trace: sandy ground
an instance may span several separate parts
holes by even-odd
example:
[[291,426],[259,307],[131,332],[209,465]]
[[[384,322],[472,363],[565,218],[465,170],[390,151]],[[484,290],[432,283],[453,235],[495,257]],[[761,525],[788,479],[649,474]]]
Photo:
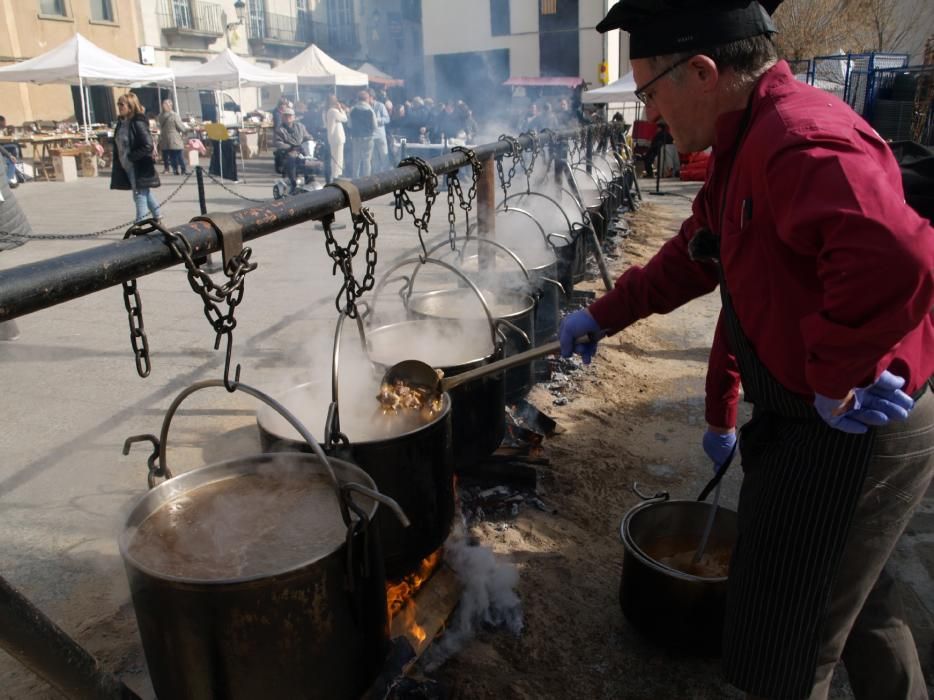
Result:
[[[650,318],[601,343],[593,365],[577,373],[564,393],[571,401],[556,407],[553,395],[541,384],[534,391],[531,401],[558,421],[564,432],[547,442],[552,464],[543,474],[542,498],[558,512],[549,514],[528,507],[505,525],[487,521],[471,528],[481,541],[518,565],[526,628],[518,638],[502,632],[486,632],[442,668],[439,678],[455,698],[680,698],[689,699],[740,698],[744,696],[720,680],[717,661],[672,656],[643,640],[623,617],[618,600],[623,551],[618,532],[622,515],[640,501],[629,488],[638,481],[646,492],[669,490],[673,498],[695,499],[711,474],[700,444],[703,431],[703,387],[709,343],[720,304],[717,295],[709,295],[667,316]],[[652,200],[631,217],[634,233],[619,246],[624,253],[614,264],[613,279],[628,265],[645,262],[679,226],[689,202],[670,197]],[[741,474],[731,472],[724,481],[723,504],[735,508]],[[853,697],[840,677],[830,697]]]
[[[743,697],[720,680],[716,661],[671,656],[643,641],[623,617],[617,600],[623,552],[618,533],[621,517],[639,501],[630,488],[637,481],[649,492],[668,489],[674,498],[695,498],[712,473],[699,444],[703,431],[703,388],[707,354],[720,300],[711,294],[669,315],[651,318],[602,343],[594,364],[575,373],[560,392],[570,400],[559,406],[547,387],[536,386],[530,400],[560,423],[561,434],[547,441],[550,465],[541,469],[539,496],[556,512],[546,513],[525,505],[514,519],[481,522],[472,528],[473,534],[518,568],[525,627],[518,637],[492,629],[484,632],[433,674],[454,698],[680,698],[700,700]],[[98,657],[104,667],[144,697],[152,697],[133,612],[111,532],[115,518],[142,490],[139,470],[109,485],[88,491],[47,484],[48,496],[63,491],[58,505],[40,510],[16,503],[4,506],[11,534],[25,519],[42,533],[17,544],[17,559],[8,554],[7,569],[13,569],[46,613]],[[251,409],[231,400],[220,407],[214,395],[191,409],[207,426],[180,428],[176,440],[184,456],[195,453],[194,463],[211,463],[251,452],[256,439]],[[633,234],[621,243],[612,270],[614,279],[627,265],[644,263],[677,228],[691,205],[686,197],[647,198],[647,204],[631,217]],[[61,697],[22,666],[0,653],[0,699]],[[172,390],[152,401],[139,401],[139,423],[97,440],[113,453],[128,433],[151,432]],[[61,514],[73,510],[105,522],[102,532],[60,534],[52,525]],[[725,478],[722,504],[735,508],[741,475],[736,469]],[[129,369],[123,320],[119,317],[119,358]],[[852,698],[843,678],[835,683],[832,698]],[[114,462],[114,474],[132,471],[126,462]],[[186,347],[179,350],[194,362],[204,358]],[[691,195],[697,188],[673,183],[669,186]],[[269,309],[269,318],[278,318],[289,310]],[[599,293],[597,282],[579,285]],[[252,364],[272,361],[260,353]],[[55,540],[46,547],[40,536]],[[931,605],[919,599],[921,610]]]

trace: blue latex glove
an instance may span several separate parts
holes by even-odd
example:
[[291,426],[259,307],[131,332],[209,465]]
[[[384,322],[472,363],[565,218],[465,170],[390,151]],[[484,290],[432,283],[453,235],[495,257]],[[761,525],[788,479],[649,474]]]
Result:
[[[603,334],[602,330],[587,310],[578,310],[565,317],[560,324],[559,333],[561,356],[567,358],[576,352],[581,355],[584,364],[589,364],[596,351],[597,341]],[[593,342],[575,344],[575,340],[584,336],[592,336]]]
[[730,433],[722,434],[708,429],[705,433],[702,442],[704,451],[712,461],[714,466],[714,473],[717,473],[730,455],[737,440],[737,436],[735,431]]
[[905,383],[904,379],[885,370],[871,386],[851,390],[850,395],[842,401],[817,394],[813,403],[822,419],[835,429],[851,433],[864,433],[872,426],[883,426],[893,420],[902,421],[906,420],[915,403],[907,394],[899,390]]

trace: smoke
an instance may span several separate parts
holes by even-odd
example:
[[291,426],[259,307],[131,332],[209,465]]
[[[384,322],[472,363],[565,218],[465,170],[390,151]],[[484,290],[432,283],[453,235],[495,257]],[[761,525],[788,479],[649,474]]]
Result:
[[431,673],[459,651],[484,627],[504,628],[515,636],[520,635],[523,628],[523,615],[520,600],[516,592],[519,579],[518,569],[514,564],[498,559],[491,549],[481,545],[466,534],[462,520],[445,545],[445,561],[455,572],[463,586],[462,597],[450,625],[441,638],[432,643],[424,657],[425,669]]

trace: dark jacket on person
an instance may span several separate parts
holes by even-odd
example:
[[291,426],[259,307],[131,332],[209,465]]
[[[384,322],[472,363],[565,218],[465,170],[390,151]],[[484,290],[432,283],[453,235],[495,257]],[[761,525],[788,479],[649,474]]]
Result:
[[123,166],[117,152],[117,140],[118,132],[122,129],[128,129],[128,140],[129,144],[128,157],[134,171],[136,189],[146,189],[159,187],[161,183],[157,174],[153,157],[153,143],[149,129],[149,122],[145,115],[137,114],[128,120],[118,119],[113,141],[114,145],[110,189],[121,190],[134,190],[130,178]]
[[351,110],[349,114],[348,135],[352,138],[370,138],[374,137],[377,126],[377,120],[374,110],[366,102],[358,102]]
[[283,122],[274,132],[274,149],[277,151],[287,151],[301,147],[303,142],[311,138],[303,124],[297,120],[293,120],[291,124],[287,125]]

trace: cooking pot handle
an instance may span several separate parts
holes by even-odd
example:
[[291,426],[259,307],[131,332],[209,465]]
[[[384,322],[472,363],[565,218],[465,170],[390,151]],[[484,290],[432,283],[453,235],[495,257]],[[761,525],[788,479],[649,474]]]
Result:
[[414,288],[415,279],[418,271],[424,265],[429,263],[440,266],[452,272],[464,281],[478,297],[489,324],[491,336],[491,341],[495,347],[496,341],[496,331],[493,318],[488,305],[479,288],[460,271],[449,264],[442,261],[430,258],[423,260],[416,258],[409,258],[396,263],[387,273],[383,280],[378,283],[374,290],[374,310],[376,296],[384,285],[390,280],[390,275],[398,269],[406,265],[414,263],[415,267],[411,278],[401,277],[394,278],[407,280],[407,285],[400,290],[405,305],[411,296]]
[[652,496],[646,495],[640,490],[638,482],[633,482],[631,489],[643,502],[656,501],[663,502],[669,500],[670,494],[666,491],[661,491]]
[[[236,385],[236,391],[241,391],[265,403],[282,416],[302,437],[325,467],[334,486],[342,516],[346,525],[351,525],[351,518],[342,487],[347,486],[339,481],[325,453],[308,429],[283,405],[263,392],[239,381]],[[172,419],[181,403],[190,395],[202,389],[213,387],[226,387],[224,380],[204,380],[193,384],[182,391],[171,404],[164,418],[158,443],[159,460],[162,467],[169,473],[166,457],[168,433]]]
[[496,340],[495,321],[484,296],[476,284],[465,275],[460,270],[446,262],[428,257],[424,260],[418,259],[411,259],[406,262],[413,262],[415,265],[411,278],[411,282],[404,300],[406,303],[411,296],[414,290],[415,281],[419,270],[425,265],[430,263],[441,267],[453,273],[466,283],[477,297],[482,307],[489,324],[491,336],[491,340],[494,345]]
[[498,213],[504,214],[518,213],[532,220],[533,222],[539,230],[545,242],[548,243],[547,234],[543,226],[535,216],[527,210],[515,207],[510,207]]
[[525,341],[526,345],[530,348],[532,347],[532,341],[526,333],[520,328],[506,319],[497,319],[495,323],[496,325],[497,333],[505,344],[506,339],[505,334],[501,331],[500,326],[505,326],[510,330],[517,334]]
[[[518,256],[509,248],[503,244],[490,239],[476,237],[476,238],[465,240],[474,240],[479,243],[483,243],[494,246],[501,249],[516,262],[525,277],[528,284],[531,285],[531,278],[527,268]],[[445,241],[433,247],[428,253],[430,255],[439,249],[450,245],[450,241]]]
[[[332,354],[332,399],[329,409],[325,429],[326,433],[325,437],[327,444],[331,445],[338,441],[346,441],[346,437],[341,440],[342,434],[340,430],[339,409],[339,382],[340,360],[340,343],[344,322],[347,316],[345,312],[340,312],[335,331]],[[355,316],[363,353],[368,356],[365,330],[359,314]]]

